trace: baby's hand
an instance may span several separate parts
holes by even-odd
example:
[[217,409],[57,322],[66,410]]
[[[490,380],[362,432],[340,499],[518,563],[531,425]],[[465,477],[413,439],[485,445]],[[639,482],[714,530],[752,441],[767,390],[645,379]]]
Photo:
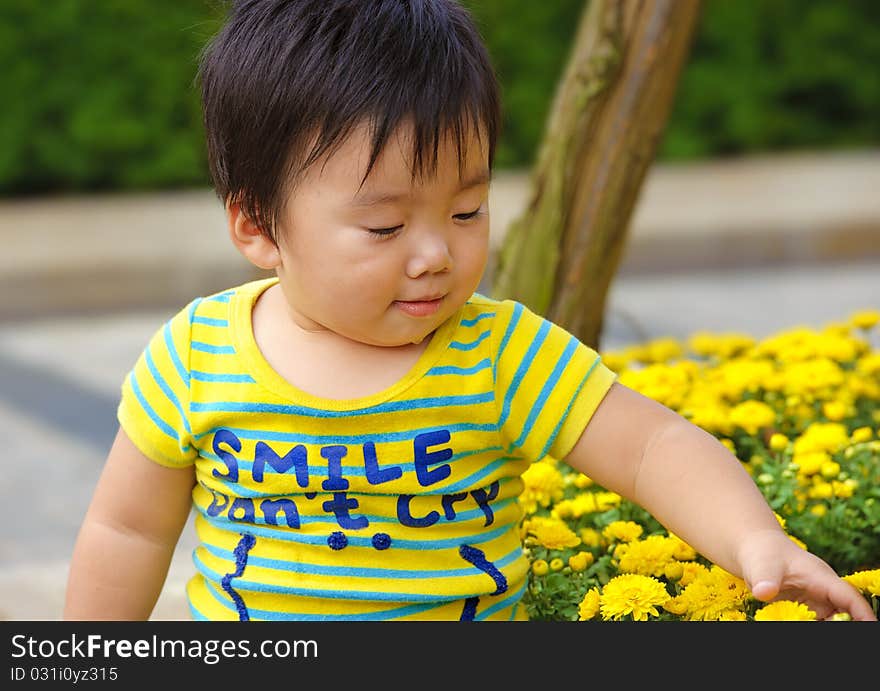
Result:
[[781,531],[770,531],[751,536],[740,551],[741,573],[754,597],[761,601],[788,600],[801,602],[815,612],[818,620],[825,620],[840,612],[848,612],[855,621],[878,621],[870,605],[857,589],[839,577],[826,562],[802,548]]

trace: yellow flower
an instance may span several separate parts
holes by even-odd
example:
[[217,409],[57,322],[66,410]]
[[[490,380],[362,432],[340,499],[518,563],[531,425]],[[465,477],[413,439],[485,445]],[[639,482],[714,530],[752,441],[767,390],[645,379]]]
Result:
[[731,609],[732,610],[727,610],[719,614],[718,621],[747,621],[747,616],[744,611]]
[[786,449],[789,443],[788,437],[780,433],[774,433],[771,437],[769,443],[770,448],[775,451],[782,451]]
[[684,568],[681,562],[674,561],[669,563],[664,567],[663,576],[671,581],[677,581],[684,575]]
[[581,492],[573,498],[559,501],[554,505],[551,511],[552,516],[562,519],[576,519],[588,514],[606,511],[619,504],[620,499],[619,495],[606,492]]
[[645,354],[649,361],[654,362],[661,363],[681,357],[684,351],[683,347],[673,338],[659,338],[645,344]]
[[671,365],[654,363],[637,370],[627,370],[619,375],[620,383],[632,388],[646,396],[675,410],[679,408],[691,384],[691,376],[684,368]]
[[613,578],[603,587],[600,598],[600,610],[604,620],[619,620],[628,615],[632,616],[634,621],[647,621],[649,615],[660,616],[657,607],[665,604],[670,598],[662,582],[652,577],[634,574],[624,574]]
[[816,422],[811,424],[794,442],[794,454],[816,451],[823,451],[834,453],[848,445],[849,437],[846,426],[835,422],[824,423]]
[[534,513],[539,506],[545,508],[555,501],[562,499],[564,491],[564,479],[556,464],[555,460],[548,458],[532,463],[521,476],[524,488],[519,497],[519,501],[526,513]]
[[628,367],[631,358],[626,354],[614,351],[601,351],[601,360],[607,367],[617,373],[621,372]]
[[626,550],[619,559],[618,567],[621,572],[628,573],[635,573],[650,576],[663,576],[666,566],[675,561],[674,554],[676,547],[675,542],[661,535],[652,535],[642,540],[634,540],[628,543]]
[[590,547],[600,547],[602,544],[602,538],[599,532],[592,528],[584,528],[580,530],[579,535],[584,545]]
[[876,310],[861,310],[851,315],[849,320],[852,325],[858,328],[866,330],[871,328],[877,324],[880,319],[880,313]]
[[529,523],[528,532],[543,546],[549,549],[561,549],[578,546],[582,540],[561,520],[551,518],[531,518]]
[[784,517],[777,512],[774,511],[774,515],[783,530],[785,530],[786,526],[786,522]]
[[682,575],[679,580],[679,585],[686,586],[709,571],[707,567],[698,562],[686,562],[681,564],[682,568]]
[[710,332],[700,331],[693,334],[688,340],[688,348],[695,354],[706,357],[714,355],[723,360],[736,356],[752,347],[755,342],[751,336],[733,333],[723,334],[715,334]]
[[857,428],[853,431],[850,439],[853,444],[866,442],[872,439],[873,433],[870,427],[865,426]]
[[697,558],[697,554],[696,550],[676,535],[672,533],[668,533],[668,538],[673,545],[673,555],[676,560],[685,561],[693,560]]
[[586,621],[594,618],[599,611],[600,601],[599,589],[594,587],[585,594],[578,607],[579,621]]
[[549,570],[549,565],[546,560],[542,559],[536,559],[532,564],[532,570],[534,574],[538,576],[542,576],[547,574]]
[[555,571],[561,571],[565,564],[561,558],[556,557],[551,560],[549,564],[550,570]]
[[828,463],[832,462],[830,457],[827,452],[821,451],[812,451],[814,452],[796,453],[792,460],[798,467],[800,475],[809,476],[819,473],[823,466]]
[[830,483],[824,482],[819,482],[809,489],[808,496],[812,499],[830,499],[833,495],[833,489]]
[[577,473],[572,483],[579,489],[585,489],[593,484],[593,480],[587,476],[582,473]]
[[816,620],[816,613],[803,604],[798,602],[783,600],[779,600],[768,604],[756,611],[754,617],[755,621],[812,621]]
[[831,479],[835,478],[839,475],[841,468],[837,462],[833,461],[828,461],[821,466],[820,471],[821,475],[827,479]]
[[832,481],[833,493],[835,497],[842,499],[847,499],[852,497],[856,488],[858,487],[858,482],[848,477],[845,481],[841,482],[836,480]]
[[848,582],[864,594],[880,597],[880,569],[866,570],[858,571],[848,575],[843,576],[843,580]]
[[759,429],[771,426],[775,422],[776,414],[774,410],[767,404],[756,400],[747,400],[735,406],[730,413],[730,419],[731,423],[741,428],[750,434],[756,434]]
[[594,557],[592,553],[588,551],[582,551],[569,557],[568,564],[571,569],[576,572],[582,572],[593,563]]
[[832,421],[839,421],[845,419],[847,412],[847,408],[845,404],[840,401],[830,401],[823,404],[822,410],[825,417]]
[[[714,564],[710,569],[696,572],[678,596],[675,605],[676,610],[680,610],[685,619],[691,621],[717,621],[723,613],[733,609],[740,609],[750,595],[744,580],[734,576]],[[683,585],[684,578],[678,584]]]
[[618,540],[624,542],[629,542],[638,539],[644,531],[642,526],[632,521],[614,521],[603,529],[602,535],[609,540]]

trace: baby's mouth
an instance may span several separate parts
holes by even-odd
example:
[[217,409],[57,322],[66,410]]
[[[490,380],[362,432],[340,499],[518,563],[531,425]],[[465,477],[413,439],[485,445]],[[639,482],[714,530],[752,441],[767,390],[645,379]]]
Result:
[[432,315],[438,311],[445,296],[432,299],[423,299],[408,301],[397,300],[393,304],[404,313],[414,317],[424,317]]

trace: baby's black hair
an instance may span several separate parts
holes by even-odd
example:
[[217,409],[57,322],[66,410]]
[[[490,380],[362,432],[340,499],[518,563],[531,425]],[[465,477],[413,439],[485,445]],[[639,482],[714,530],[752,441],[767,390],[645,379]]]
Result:
[[487,49],[469,12],[455,0],[237,0],[232,4],[224,24],[200,55],[198,77],[200,82],[209,166],[216,193],[224,203],[235,201],[269,238],[277,242],[276,227],[297,175],[327,154],[332,154],[358,124],[368,123],[372,133],[372,149],[367,176],[389,137],[402,123],[412,124],[413,177],[436,171],[438,147],[443,136],[453,135],[461,162],[468,137],[473,132],[487,149],[491,168],[501,124],[500,91]]

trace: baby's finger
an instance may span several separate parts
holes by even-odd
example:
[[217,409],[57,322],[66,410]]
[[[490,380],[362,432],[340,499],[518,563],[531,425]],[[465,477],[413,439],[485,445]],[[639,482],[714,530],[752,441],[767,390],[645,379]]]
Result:
[[832,604],[838,611],[847,612],[852,616],[853,620],[860,621],[878,621],[869,603],[860,593],[856,588],[846,581],[840,580],[829,587],[828,596]]

